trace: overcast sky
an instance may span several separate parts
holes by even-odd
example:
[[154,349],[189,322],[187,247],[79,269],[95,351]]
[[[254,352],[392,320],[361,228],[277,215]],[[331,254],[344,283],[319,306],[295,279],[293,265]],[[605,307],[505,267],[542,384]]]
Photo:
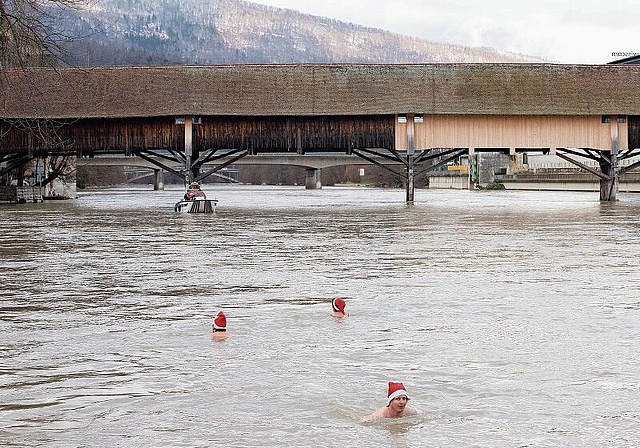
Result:
[[594,64],[606,63],[626,56],[611,53],[640,53],[640,0],[619,0],[615,1],[597,0],[500,0],[250,0],[256,3],[290,9],[370,27],[379,28],[436,42],[478,47],[484,46],[543,58],[553,62]]

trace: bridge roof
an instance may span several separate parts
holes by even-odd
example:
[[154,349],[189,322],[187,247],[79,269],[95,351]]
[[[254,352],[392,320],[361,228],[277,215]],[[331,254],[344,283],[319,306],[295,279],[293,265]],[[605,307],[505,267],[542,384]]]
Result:
[[192,115],[278,116],[383,115],[401,113],[506,115],[584,115],[617,114],[640,115],[640,65],[490,64],[448,64],[399,65],[325,64],[191,66],[109,67],[14,70],[0,71],[0,118],[36,117],[49,118],[111,118]]

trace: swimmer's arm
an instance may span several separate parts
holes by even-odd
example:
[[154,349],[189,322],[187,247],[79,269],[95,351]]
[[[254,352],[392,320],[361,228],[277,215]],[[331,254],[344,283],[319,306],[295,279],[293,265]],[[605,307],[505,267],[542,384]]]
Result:
[[375,413],[368,415],[364,417],[360,420],[360,423],[368,423],[372,422],[375,418]]
[[410,407],[406,407],[404,411],[404,415],[409,416],[415,415],[419,415],[420,413],[416,408]]
[[382,417],[382,413],[380,412],[383,410],[378,410],[364,417],[360,420],[360,423],[369,423],[373,421],[378,418]]

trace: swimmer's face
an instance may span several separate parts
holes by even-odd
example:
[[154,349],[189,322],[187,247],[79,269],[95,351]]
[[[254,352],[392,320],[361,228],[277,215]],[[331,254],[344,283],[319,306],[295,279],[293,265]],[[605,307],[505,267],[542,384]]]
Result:
[[405,396],[399,396],[395,398],[391,402],[390,406],[394,411],[400,412],[404,409],[408,402],[409,398]]

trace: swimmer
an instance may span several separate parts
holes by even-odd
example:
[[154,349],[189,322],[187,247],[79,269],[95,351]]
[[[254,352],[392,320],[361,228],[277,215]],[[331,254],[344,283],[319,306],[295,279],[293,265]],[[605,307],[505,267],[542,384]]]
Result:
[[408,416],[417,415],[418,412],[415,408],[407,406],[409,398],[402,382],[388,382],[388,404],[371,414],[364,417],[361,421],[361,423],[368,423],[380,418],[398,418]]
[[227,324],[226,323],[226,317],[222,310],[217,315],[213,322],[212,327],[212,339],[222,341],[220,340],[225,340],[228,336],[226,328]]
[[342,318],[347,317],[350,315],[349,314],[345,312],[345,308],[346,304],[343,298],[334,298],[332,301],[332,311],[333,309],[332,315],[335,317]]

